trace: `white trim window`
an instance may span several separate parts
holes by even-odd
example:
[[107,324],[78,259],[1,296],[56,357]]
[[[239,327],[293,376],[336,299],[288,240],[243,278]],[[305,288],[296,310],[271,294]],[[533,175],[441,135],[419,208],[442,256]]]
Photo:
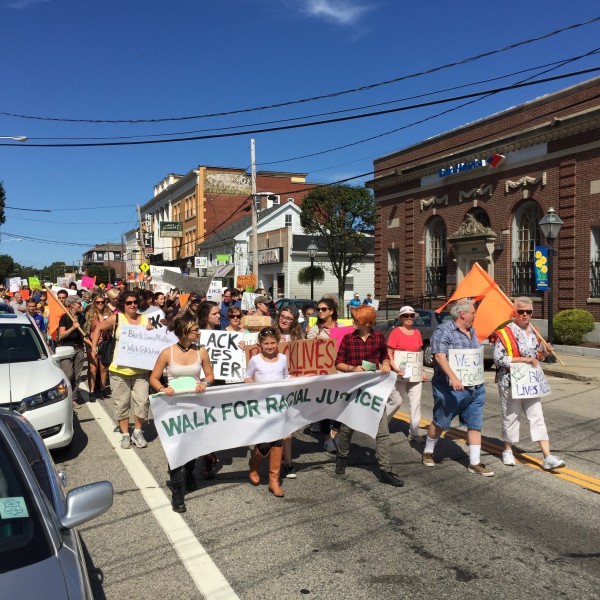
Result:
[[534,262],[535,246],[541,245],[541,231],[539,225],[541,210],[537,202],[529,201],[519,206],[513,215],[512,228],[512,296],[526,296],[537,295],[534,268]]
[[429,224],[426,231],[426,295],[434,297],[446,295],[446,245],[447,233],[445,223],[441,217],[435,217]]

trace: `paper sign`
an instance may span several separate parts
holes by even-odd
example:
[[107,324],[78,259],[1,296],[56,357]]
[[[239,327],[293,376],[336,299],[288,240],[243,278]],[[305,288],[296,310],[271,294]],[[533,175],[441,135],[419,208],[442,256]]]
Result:
[[116,351],[115,363],[120,366],[139,369],[152,370],[161,351],[177,342],[177,338],[174,333],[165,329],[159,330],[147,330],[145,326],[121,325],[120,328],[119,339]]
[[160,322],[165,319],[165,314],[161,308],[157,306],[152,306],[142,313],[147,319],[148,323],[151,324],[154,329],[166,328],[166,325]]
[[95,277],[91,277],[84,275],[81,280],[81,287],[83,287],[89,289],[93,289],[95,285],[96,278]]
[[150,274],[152,278],[152,284],[160,284],[164,283],[163,275],[165,271],[169,271],[177,274],[181,274],[181,269],[177,267],[150,265]]
[[336,349],[339,349],[339,346],[344,336],[349,333],[353,332],[355,328],[352,326],[346,326],[342,327],[336,327],[329,329],[329,334],[330,338],[336,340]]
[[404,373],[402,378],[410,382],[422,382],[423,366],[423,352],[409,352],[396,350],[394,353],[394,362],[397,368],[401,369]]
[[33,290],[39,290],[41,289],[41,285],[38,277],[29,277],[28,280],[28,284],[30,289]]
[[213,279],[210,284],[207,293],[207,300],[215,302],[220,304],[222,300],[222,290],[223,288],[221,279]]
[[511,389],[513,398],[535,398],[547,396],[551,394],[550,388],[542,368],[539,364],[535,367],[527,363],[512,363],[510,369]]
[[255,308],[254,299],[261,294],[252,293],[248,292],[244,292],[242,296],[241,303],[241,310],[246,312]]
[[470,386],[479,385],[484,383],[484,370],[483,347],[475,349],[450,349],[448,353],[448,358],[450,367],[464,386]]
[[245,352],[238,347],[238,343],[243,340],[243,332],[218,331],[200,330],[200,343],[207,349],[213,370],[215,379],[225,380],[228,383],[242,382],[244,378],[246,368],[245,359]]
[[20,277],[14,277],[9,279],[9,291],[14,293],[15,292],[19,291],[21,284],[21,282]]
[[29,517],[29,515],[24,497],[6,497],[0,499],[0,518],[5,519],[24,518]]
[[[335,360],[337,355],[335,343],[333,339],[322,340],[316,339],[285,342],[280,342],[278,349],[280,353],[286,354],[288,361],[288,368],[290,375],[299,376],[333,374],[337,373],[335,366]],[[247,365],[251,357],[260,352],[260,347],[252,345],[246,345],[246,363]]]

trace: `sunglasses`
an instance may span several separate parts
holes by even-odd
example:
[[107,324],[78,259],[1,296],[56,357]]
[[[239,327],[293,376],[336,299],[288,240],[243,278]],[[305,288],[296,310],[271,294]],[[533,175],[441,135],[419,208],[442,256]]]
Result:
[[105,301],[103,300],[101,301],[96,301],[95,304],[97,305],[101,305],[105,304]]
[[241,319],[242,315],[240,314],[234,314],[229,316],[229,319]]
[[138,305],[138,301],[134,300],[130,300],[132,301],[126,301],[124,304],[127,306],[134,305]]
[[327,307],[318,307],[318,312],[323,312],[331,310]]
[[526,314],[530,316],[533,314],[533,310],[531,309],[518,309],[516,312],[520,315],[524,315]]
[[274,328],[264,328],[260,331],[259,335],[262,336],[276,336],[276,332]]
[[408,313],[401,315],[401,318],[407,318],[414,319],[416,318],[416,314],[412,313]]

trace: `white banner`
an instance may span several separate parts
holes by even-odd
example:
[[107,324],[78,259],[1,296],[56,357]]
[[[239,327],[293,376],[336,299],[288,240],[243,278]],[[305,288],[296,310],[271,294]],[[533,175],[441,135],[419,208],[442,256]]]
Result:
[[484,383],[484,370],[483,347],[475,349],[450,349],[448,353],[448,358],[450,367],[460,380],[464,386],[472,386]]
[[511,388],[513,398],[535,398],[547,396],[551,394],[550,388],[542,368],[539,364],[534,368],[531,364],[525,363],[512,363],[510,368]]
[[159,354],[163,349],[176,343],[177,339],[174,333],[170,332],[165,328],[159,329],[147,330],[145,326],[120,325],[119,340],[116,350],[116,364],[120,366],[149,370],[153,370],[155,364]]
[[171,397],[161,394],[151,396],[150,401],[156,429],[172,469],[181,466],[196,457],[222,450],[278,440],[311,423],[326,419],[337,420],[356,430],[375,437],[386,402],[396,382],[396,373],[385,374],[377,373],[360,373],[292,378],[279,382],[259,383],[214,387],[201,394],[184,394]]
[[403,379],[407,380],[410,382],[422,382],[423,366],[423,352],[416,352],[400,351],[396,350],[394,353],[394,364],[400,369],[404,371]]
[[246,364],[245,351],[238,348],[238,343],[245,340],[243,332],[216,331],[200,330],[200,342],[207,350],[213,369],[215,379],[225,380],[228,383],[242,382],[246,369]]

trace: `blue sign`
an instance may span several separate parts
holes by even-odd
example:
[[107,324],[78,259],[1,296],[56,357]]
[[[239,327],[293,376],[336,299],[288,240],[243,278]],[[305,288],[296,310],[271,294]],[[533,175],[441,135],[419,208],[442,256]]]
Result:
[[536,246],[534,254],[534,268],[536,283],[536,289],[542,291],[547,291],[549,286],[548,257],[548,246]]

